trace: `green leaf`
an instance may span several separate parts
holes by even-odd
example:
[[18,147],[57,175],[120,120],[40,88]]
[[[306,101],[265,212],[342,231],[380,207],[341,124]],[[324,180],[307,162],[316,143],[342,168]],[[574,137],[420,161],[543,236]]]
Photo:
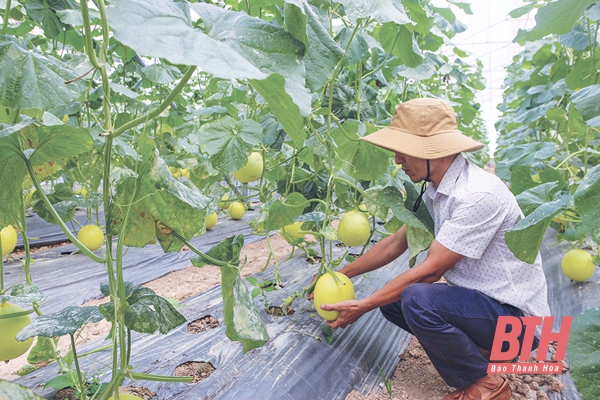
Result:
[[302,215],[304,209],[310,205],[302,194],[296,192],[292,192],[285,198],[281,197],[265,206],[265,209],[268,213],[268,217],[264,222],[264,229],[270,231],[279,229],[293,222],[295,217]]
[[[148,244],[154,244],[156,236],[164,251],[178,251],[184,244],[180,241],[175,239],[172,230],[188,240],[204,227],[204,220],[210,200],[199,192],[185,185],[173,177],[164,161],[159,157],[152,144],[143,154],[143,161],[139,178],[128,177],[121,180],[117,185],[117,191],[115,199],[108,213],[107,234],[112,235],[119,235],[125,214],[129,204],[133,203],[130,213],[129,223],[125,230],[123,239],[126,246],[143,247]],[[138,195],[134,202],[133,196],[136,185],[139,185]]]
[[572,323],[567,350],[567,356],[569,361],[571,372],[571,376],[576,385],[578,392],[581,394],[583,399],[595,399],[600,398],[600,386],[597,384],[600,379],[600,308],[591,308],[575,316]]
[[[89,151],[93,148],[93,140],[86,129],[81,129],[66,125],[47,127],[36,123],[30,119],[25,119],[20,123],[9,127],[0,123],[0,177],[0,225],[5,226],[13,222],[14,217],[20,213],[20,195],[25,179],[28,175],[25,160],[27,154],[37,177],[43,179],[60,171],[68,159]],[[27,150],[20,147],[22,143],[27,146]],[[26,150],[26,154],[21,150]]]
[[330,35],[328,29],[322,24],[320,19],[311,6],[305,4],[306,22],[306,33],[310,45],[304,59],[306,71],[306,79],[307,85],[311,90],[315,91],[323,87],[330,77],[334,69],[345,52],[333,39]]
[[33,400],[43,400],[43,398],[37,395],[30,389],[19,384],[6,380],[0,380],[0,398],[5,399]]
[[24,4],[28,15],[40,25],[44,32],[44,35],[48,38],[54,38],[60,34],[63,30],[63,25],[60,20],[55,11],[50,5],[57,5],[58,2],[49,2],[41,0],[29,0]]
[[596,85],[589,86],[582,89],[572,95],[571,100],[575,105],[576,109],[580,113],[584,120],[588,121],[596,117],[600,116],[600,84],[594,84]]
[[[74,217],[77,204],[71,200],[73,193],[70,187],[63,183],[55,185],[54,191],[46,194],[48,199],[63,221],[66,222],[71,221]],[[36,200],[33,205],[33,210],[42,218],[48,222],[53,224],[57,223],[52,214],[47,208],[45,204],[40,200],[40,196],[34,193],[34,197]]]
[[539,183],[533,180],[531,174],[530,168],[526,166],[518,166],[513,168],[511,172],[510,185],[510,189],[513,194],[517,195],[529,189],[536,187]]
[[[150,56],[164,58],[175,64],[196,65],[209,74],[226,79],[241,79],[264,80],[274,72],[284,76],[284,86],[287,94],[299,108],[300,114],[306,116],[310,111],[310,93],[305,87],[305,75],[304,64],[301,58],[305,52],[304,45],[281,27],[273,23],[249,16],[245,13],[227,10],[210,4],[200,3],[194,4],[161,0],[150,3],[142,0],[116,0],[107,7],[107,16],[116,38],[139,53]],[[282,116],[274,110],[280,106],[265,97],[278,117]],[[192,13],[200,17],[196,22],[192,18]]]
[[531,10],[539,8],[543,5],[539,4],[532,3],[534,4],[528,4],[526,5],[513,10],[509,13],[510,16],[515,19],[523,16],[530,12]]
[[[263,73],[241,54],[236,51],[226,43],[208,35],[200,29],[194,28],[195,21],[192,20],[189,4],[160,0],[149,3],[141,0],[117,0],[110,3],[107,7],[107,17],[116,39],[140,53],[148,56],[168,59],[172,64],[195,65],[200,66],[203,70],[215,76],[227,79],[244,78],[254,78],[263,79],[268,75]],[[201,12],[200,19],[204,17]]]
[[595,61],[591,57],[586,59],[581,59],[576,62],[574,67],[572,71],[566,76],[566,82],[569,89],[576,91],[594,84],[594,76],[592,73],[592,69],[595,68]]
[[142,74],[149,80],[152,82],[161,84],[168,85],[179,79],[182,75],[179,69],[173,66],[169,65],[157,63],[146,67],[143,67],[141,70]]
[[383,25],[380,31],[380,41],[383,47],[387,52],[391,52],[399,57],[403,64],[410,68],[415,68],[422,64],[425,59],[415,40],[412,31],[405,26],[389,22]]
[[0,35],[0,104],[12,108],[49,110],[68,103],[77,98],[85,90],[86,86],[83,82],[77,81],[67,85],[65,82],[76,78],[79,74],[65,64],[51,56],[47,56],[35,49],[30,49],[10,36]]
[[340,0],[339,2],[343,5],[347,15],[352,22],[357,22],[357,20],[367,18],[373,18],[378,22],[383,24],[389,22],[393,22],[400,25],[411,23],[401,3],[393,0]]
[[39,289],[38,287],[32,284],[24,283],[20,283],[13,286],[11,292],[10,296],[6,295],[0,295],[0,301],[12,302],[29,304],[41,301],[44,297],[43,293]]
[[288,32],[296,39],[303,43],[306,49],[309,50],[309,42],[307,34],[307,17],[304,10],[305,3],[301,1],[296,2],[289,0],[285,2],[283,10],[284,12],[284,22],[283,27]]
[[281,124],[294,143],[297,148],[301,148],[303,144],[306,134],[304,130],[304,118],[307,114],[306,110],[303,110],[294,99],[285,89],[286,80],[281,74],[271,74],[268,78],[261,80],[249,80],[252,85],[263,97],[269,105],[273,113]]
[[372,180],[383,175],[389,166],[390,152],[381,148],[359,139],[367,134],[366,127],[362,122],[355,120],[347,120],[341,127],[337,127],[332,130],[331,135],[334,139],[337,145],[336,154],[342,162],[342,169],[354,178],[360,180]]
[[583,16],[586,9],[598,0],[558,0],[549,3],[539,9],[536,14],[536,25],[533,30],[543,33],[544,35],[551,34],[564,34],[570,32],[573,28],[575,22]]
[[[237,266],[239,262],[240,253],[244,243],[244,235],[235,235],[225,239],[207,251],[206,255],[223,263],[231,264]],[[193,265],[200,268],[206,265],[213,265],[212,261],[199,255],[198,257],[190,259]]]
[[252,299],[250,292],[239,275],[241,270],[240,268],[233,266],[221,267],[222,279],[222,294],[224,307],[223,311],[226,325],[226,334],[229,339],[233,341],[238,341],[242,343],[244,354],[248,351],[261,346],[269,340],[268,334],[261,317]]
[[59,342],[56,338],[44,337],[37,337],[36,344],[32,347],[27,356],[27,362],[31,364],[35,364],[43,362],[52,361],[56,359],[57,353],[54,346]]
[[517,201],[521,209],[525,215],[528,215],[535,211],[538,207],[554,199],[557,193],[561,189],[557,182],[550,182],[537,185],[529,189],[524,191],[516,196]]
[[234,172],[239,170],[247,163],[249,154],[254,147],[261,143],[262,133],[263,130],[260,124],[252,120],[243,120],[237,121],[229,115],[219,120],[202,125],[199,131],[201,142],[206,145],[205,152],[211,156],[213,167],[224,172]]
[[[183,324],[186,320],[175,308],[169,301],[159,296],[151,289],[140,285],[136,285],[130,282],[125,282],[125,290],[129,307],[125,313],[125,325],[133,331],[152,334],[158,330],[161,334],[166,334],[172,329]],[[115,307],[113,302],[100,304],[99,310],[109,322],[114,321],[115,311]],[[104,282],[101,286],[101,290],[103,294],[109,293],[108,283]]]
[[330,327],[326,325],[321,328],[323,334],[323,338],[325,341],[327,343],[331,345],[333,341],[335,332],[335,330]]
[[405,186],[409,191],[409,195],[403,205],[402,200],[403,196],[397,188],[389,186],[383,189],[379,199],[391,209],[395,217],[402,223],[407,224],[407,238],[409,246],[410,264],[412,267],[418,254],[429,247],[434,238],[433,231],[433,221],[430,216],[424,205],[420,207],[417,214],[407,209],[407,205],[412,208],[414,203],[416,190],[412,184],[407,182]]
[[56,376],[45,383],[44,389],[49,387],[55,389],[53,390],[58,390],[69,387],[73,387],[78,381],[77,374],[75,370],[70,370],[65,373],[61,375]]
[[102,315],[99,311],[97,306],[90,306],[82,307],[70,306],[56,313],[38,316],[28,325],[21,330],[16,336],[17,340],[22,341],[37,336],[50,337],[50,338],[74,333],[83,326],[90,323],[96,323],[103,319]]
[[596,166],[589,170],[580,183],[574,194],[574,201],[584,226],[591,235],[593,239],[596,243],[600,243],[600,224],[597,223],[600,219],[600,166]]
[[571,200],[571,194],[568,192],[562,192],[550,197],[551,190],[557,186],[553,184],[540,185],[541,189],[535,188],[530,190],[538,190],[537,194],[523,196],[527,191],[521,194],[524,204],[532,207],[532,203],[542,201],[539,190],[542,190],[545,194],[546,202],[541,204],[526,217],[518,222],[505,236],[506,243],[515,256],[521,260],[531,264],[535,261],[545,234],[547,229],[550,225],[552,218],[568,207]]

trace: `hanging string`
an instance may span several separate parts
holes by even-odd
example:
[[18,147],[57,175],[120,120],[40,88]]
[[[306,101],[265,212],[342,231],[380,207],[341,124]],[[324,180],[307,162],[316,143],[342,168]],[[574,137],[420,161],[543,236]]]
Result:
[[430,161],[426,159],[427,163],[427,175],[421,187],[420,193],[414,204],[413,208],[413,212],[417,212],[418,209],[422,201],[422,198],[425,192],[427,183],[431,181],[430,178]]

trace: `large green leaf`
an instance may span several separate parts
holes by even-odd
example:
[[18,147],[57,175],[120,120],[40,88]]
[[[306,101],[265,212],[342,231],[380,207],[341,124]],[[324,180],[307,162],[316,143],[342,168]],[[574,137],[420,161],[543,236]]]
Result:
[[284,20],[283,28],[288,32],[296,39],[303,43],[307,51],[310,46],[307,31],[307,16],[305,12],[305,6],[308,5],[305,0],[286,0],[283,8]]
[[312,6],[305,4],[304,9],[306,16],[306,33],[310,45],[304,59],[306,71],[306,80],[308,87],[312,90],[317,90],[323,87],[330,77],[335,67],[338,63],[344,53],[343,49],[332,39],[327,28],[321,22]]
[[[253,301],[250,293],[240,277],[239,256],[244,243],[244,235],[236,235],[225,239],[207,251],[206,255],[221,262],[221,269],[222,283],[221,288],[224,307],[223,311],[225,320],[227,337],[231,340],[242,342],[244,352],[263,345],[269,338],[261,317]],[[201,267],[214,264],[210,259],[200,256],[191,260],[194,266]]]
[[[392,210],[394,217],[407,226],[407,237],[409,248],[410,266],[414,265],[417,255],[429,247],[434,238],[433,231],[433,222],[427,211],[425,206],[422,204],[418,211],[421,215],[411,211],[406,207],[411,207],[414,203],[416,190],[409,191],[410,197],[406,198],[405,202],[402,202],[403,197],[401,192],[395,187],[388,186],[384,188],[378,198]],[[407,183],[406,188],[412,187],[412,183]]]
[[242,343],[244,354],[248,351],[261,346],[269,340],[268,334],[263,322],[260,314],[253,300],[250,292],[240,277],[241,268],[233,266],[221,267],[222,281],[222,294],[224,305],[224,315],[226,327],[226,334],[229,339],[233,341],[238,341]]
[[6,380],[0,380],[0,399],[5,399],[34,400],[43,400],[43,398],[37,395],[30,389],[26,387],[16,383]]
[[51,337],[61,336],[74,333],[83,326],[90,323],[96,323],[103,319],[102,315],[97,306],[88,306],[84,307],[70,306],[56,313],[43,315],[37,317],[28,325],[21,330],[16,336],[17,340],[22,341],[36,336]]
[[38,302],[44,298],[44,296],[37,286],[27,283],[20,283],[13,286],[10,295],[0,295],[0,301],[4,301],[14,303],[29,303]]
[[411,23],[410,19],[407,16],[401,2],[390,0],[338,0],[344,7],[347,15],[352,22],[365,18],[374,18],[377,22],[382,23],[393,22],[397,24],[407,24]]
[[550,201],[556,197],[557,192],[561,189],[556,181],[537,185],[536,186],[526,190],[516,196],[516,198],[521,209],[526,216],[532,213],[540,206]]
[[0,225],[5,226],[13,222],[20,211],[20,196],[25,179],[28,174],[25,161],[28,156],[38,180],[43,179],[58,172],[66,163],[68,159],[91,150],[94,144],[92,137],[86,129],[79,129],[68,125],[50,126],[41,125],[29,119],[24,119],[21,123],[9,126],[0,124],[0,188]]
[[585,311],[575,316],[572,324],[567,351],[568,360],[571,368],[571,375],[576,385],[578,391],[584,400],[600,399],[600,387],[598,383],[600,380],[600,308],[593,308]]
[[[161,334],[166,334],[172,329],[184,323],[186,320],[174,307],[169,301],[159,296],[151,289],[140,285],[136,285],[130,282],[125,282],[125,289],[127,300],[129,307],[125,313],[125,325],[133,331],[152,334],[158,330]],[[113,302],[100,304],[99,310],[109,322],[114,320],[115,312],[115,307]],[[101,284],[101,292],[106,296],[110,295],[110,289],[107,281]]]
[[584,88],[573,94],[571,98],[572,101],[584,120],[589,121],[596,117],[600,116],[600,84],[596,84]]
[[32,347],[27,356],[27,362],[31,364],[35,364],[55,360],[56,356],[56,347],[58,340],[57,338],[43,337],[37,337],[36,344]]
[[[549,227],[553,217],[557,215],[568,206],[571,200],[571,194],[567,191],[563,191],[555,194],[552,190],[556,185],[551,183],[542,185],[524,192],[519,195],[526,207],[532,207],[535,202],[540,205],[526,217],[518,222],[505,236],[506,243],[515,256],[521,260],[531,264],[535,261],[545,234],[548,227]],[[527,192],[536,191],[536,193],[530,196]],[[541,196],[541,190],[546,194]]]
[[390,22],[383,25],[380,32],[380,41],[385,50],[398,56],[405,65],[410,68],[415,68],[422,64],[424,60],[424,57],[417,44],[414,38],[413,32],[404,26]]
[[[239,265],[240,260],[239,259],[241,250],[244,244],[244,236],[239,234],[227,238],[211,248],[205,254],[211,258],[217,260],[223,264],[230,264],[235,266]],[[206,265],[213,265],[210,259],[202,256],[199,256],[191,259],[193,265],[200,268]]]
[[594,84],[595,82],[595,76],[591,72],[595,67],[595,61],[591,58],[586,58],[577,60],[573,69],[566,76],[565,80],[569,88],[576,91]]
[[536,25],[533,30],[545,34],[564,34],[571,31],[576,21],[584,15],[585,9],[598,0],[558,0],[549,3],[539,9],[536,14]]
[[63,32],[63,25],[56,12],[56,10],[64,10],[66,1],[61,0],[29,0],[24,4],[28,16],[37,22],[42,28],[46,37],[50,38],[54,38]]
[[[152,147],[143,153],[143,164],[138,178],[130,177],[125,178],[118,183],[117,188],[116,198],[109,211],[107,227],[108,235],[119,235],[124,217],[129,205],[133,203],[129,216],[129,223],[124,233],[123,239],[125,245],[135,247],[143,247],[148,244],[154,244],[156,236],[164,252],[177,251],[184,245],[181,241],[175,239],[171,231],[175,232],[188,240],[204,227],[204,220],[210,200],[199,192],[190,188],[173,177],[166,164]],[[137,186],[137,198],[133,198]]]
[[298,105],[288,93],[283,88],[286,80],[279,74],[271,74],[268,78],[261,80],[249,80],[253,87],[260,93],[270,106],[273,113],[277,118],[294,143],[297,148],[301,148],[305,137],[304,126],[304,119]]
[[331,135],[334,139],[337,146],[336,153],[342,163],[342,169],[354,178],[360,180],[372,180],[383,175],[389,166],[390,152],[381,148],[359,139],[367,133],[366,125],[361,122],[356,120],[350,120],[332,130]]
[[260,124],[252,120],[245,120],[237,121],[229,115],[221,119],[201,126],[199,133],[201,143],[205,144],[204,151],[210,155],[213,167],[225,172],[234,172],[244,167],[248,160],[248,156],[253,148],[261,143],[262,133],[263,130]]
[[580,183],[574,194],[574,200],[584,226],[596,243],[600,243],[600,224],[597,222],[600,221],[600,166],[596,166],[590,169]]
[[[249,16],[245,13],[226,10],[206,3],[196,4],[158,0],[151,3],[141,0],[116,0],[107,7],[108,18],[116,38],[141,54],[164,58],[175,64],[196,65],[214,76],[224,78],[252,79],[254,85],[267,101],[284,127],[295,141],[302,135],[303,117],[310,113],[310,94],[305,85],[305,72],[302,57],[305,51],[304,45],[281,27],[270,22]],[[273,74],[280,74],[280,78],[266,79]],[[197,22],[192,18],[192,14],[200,16]]]
[[53,57],[43,54],[35,49],[31,49],[20,43],[10,36],[0,35],[0,104],[12,108],[49,110],[68,103],[77,98],[85,90],[86,86],[81,80],[68,84],[64,82],[74,79],[79,75],[66,64]]
[[513,194],[517,195],[527,190],[537,186],[538,182],[534,181],[531,175],[531,171],[529,167],[525,166],[518,166],[512,169],[510,177],[510,189]]
[[[46,196],[61,219],[65,222],[71,221],[74,218],[77,205],[78,204],[71,200],[73,193],[71,187],[64,183],[60,183],[55,185],[52,192],[46,194]],[[33,204],[33,211],[39,216],[48,222],[53,224],[57,224],[53,215],[41,199],[37,192],[33,194],[36,200]]]
[[[144,55],[166,59],[175,64],[194,65],[200,66],[203,70],[215,76],[227,79],[236,78],[251,78],[264,79],[267,75],[236,51],[227,43],[210,36],[202,30],[195,28],[196,23],[192,18],[188,3],[163,0],[148,2],[141,0],[117,0],[110,3],[107,8],[107,16],[115,38],[139,53]],[[202,24],[202,14],[198,22]]]
[[279,229],[286,225],[291,224],[295,218],[301,215],[303,211],[309,204],[304,196],[299,193],[294,192],[289,194],[286,198],[279,198],[266,204],[263,208],[268,212],[268,217],[264,222],[264,229],[267,231],[271,231]]

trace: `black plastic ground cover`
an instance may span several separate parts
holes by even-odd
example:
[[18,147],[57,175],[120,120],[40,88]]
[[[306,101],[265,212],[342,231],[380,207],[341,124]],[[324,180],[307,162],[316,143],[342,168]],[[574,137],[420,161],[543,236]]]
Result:
[[[243,354],[241,344],[229,341],[225,335],[220,287],[216,287],[182,303],[181,312],[189,322],[210,315],[219,320],[219,327],[199,334],[189,334],[185,324],[164,335],[150,335],[134,334],[131,365],[138,371],[172,376],[177,366],[190,361],[210,362],[217,369],[210,377],[196,384],[127,381],[123,384],[141,385],[157,393],[156,400],[179,399],[274,399],[324,399],[329,400],[344,399],[353,389],[366,394],[380,389],[381,379],[378,365],[386,376],[391,376],[411,336],[384,319],[379,311],[370,312],[348,328],[336,330],[332,345],[322,340],[322,328],[326,324],[315,312],[312,301],[301,299],[294,302],[295,312],[290,316],[274,317],[266,313],[257,299],[270,339],[264,346]],[[268,295],[269,303],[277,305],[286,297],[307,286],[316,267],[307,263],[303,256],[297,255],[282,265],[280,271],[285,287]],[[360,299],[376,290],[407,267],[407,258],[403,256],[388,266],[353,279],[357,295]],[[51,365],[17,380],[49,399],[54,395],[51,390],[42,390],[42,385],[57,373],[57,366]],[[88,371],[107,367],[110,355],[106,351],[82,360],[82,368]],[[260,279],[272,279],[272,267],[263,273],[256,275]],[[79,351],[83,352],[101,345],[97,343]]]
[[[66,245],[34,253],[34,262],[30,265],[33,281],[48,299],[40,306],[44,313],[55,313],[68,306],[80,305],[90,300],[101,297],[100,284],[108,279],[103,264],[96,263],[83,253],[74,253],[78,248],[70,243]],[[196,256],[190,251],[164,253],[159,244],[140,248],[128,248],[124,258],[124,280],[139,284],[143,284],[166,275],[170,272],[182,269],[191,265],[190,259]],[[257,211],[249,211],[242,220],[233,220],[229,218],[221,218],[216,226],[200,236],[193,237],[190,242],[202,251],[206,251],[227,237],[238,234],[244,235],[245,244],[250,244],[265,238],[252,234],[248,222],[257,215]],[[25,281],[20,261],[5,263],[5,287],[9,288],[13,285]],[[29,235],[35,235],[36,231],[32,229]],[[97,254],[102,254],[102,250],[97,250]]]
[[[582,312],[591,308],[600,307],[600,285],[596,282],[600,281],[600,270],[596,268],[594,275],[585,282],[581,283],[571,281],[562,273],[561,266],[562,256],[571,248],[565,243],[555,245],[556,239],[556,232],[550,229],[542,243],[541,252],[543,260],[543,265],[548,284],[548,296],[551,313],[555,318],[554,331],[558,331],[563,316],[575,316]],[[548,394],[551,400],[577,400],[582,398],[577,390],[569,372],[557,376],[565,388],[560,392]]]
[[[219,327],[199,334],[189,334],[184,324],[166,335],[134,335],[131,363],[137,371],[172,376],[177,366],[190,361],[211,362],[217,370],[207,379],[196,384],[125,381],[125,385],[130,384],[142,385],[157,393],[156,400],[177,399],[344,399],[350,391],[355,390],[365,394],[380,391],[381,378],[376,365],[379,365],[386,376],[391,376],[411,336],[383,319],[378,311],[371,312],[346,329],[336,331],[333,344],[328,344],[321,340],[324,323],[316,314],[310,301],[297,299],[294,305],[295,313],[285,317],[274,317],[261,312],[271,339],[264,346],[244,354],[239,343],[231,342],[225,337],[220,286],[182,302],[181,311],[188,323],[209,315],[215,317],[220,323]],[[544,268],[548,281],[551,312],[559,325],[562,315],[575,315],[587,309],[600,306],[600,285],[595,284],[600,278],[598,271],[585,283],[574,283],[563,276],[560,267],[562,256],[568,247],[564,245],[554,246],[555,236],[550,231],[544,240],[541,250]],[[280,304],[282,299],[307,285],[316,268],[298,255],[281,265],[281,274],[285,287],[268,295],[269,304]],[[403,256],[387,267],[353,279],[358,298],[364,297],[407,268],[407,260]],[[49,399],[54,395],[51,390],[42,390],[43,384],[57,374],[57,366],[51,365],[17,380]],[[562,392],[548,394],[551,399],[577,400],[581,398],[570,377],[567,373],[558,376],[565,386]],[[106,351],[81,360],[84,370],[106,369],[110,358]],[[272,266],[265,272],[258,275],[258,279],[272,279]],[[97,347],[102,343],[93,343],[80,351],[84,352]]]

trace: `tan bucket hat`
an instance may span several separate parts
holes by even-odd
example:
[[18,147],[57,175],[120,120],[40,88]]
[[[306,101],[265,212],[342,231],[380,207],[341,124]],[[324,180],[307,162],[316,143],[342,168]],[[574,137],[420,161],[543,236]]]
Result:
[[461,133],[458,129],[454,109],[447,103],[437,98],[421,98],[404,102],[397,106],[395,115],[388,127],[361,138],[370,143],[394,152],[398,152],[422,159],[436,159],[462,152],[470,152],[482,149],[485,145]]

